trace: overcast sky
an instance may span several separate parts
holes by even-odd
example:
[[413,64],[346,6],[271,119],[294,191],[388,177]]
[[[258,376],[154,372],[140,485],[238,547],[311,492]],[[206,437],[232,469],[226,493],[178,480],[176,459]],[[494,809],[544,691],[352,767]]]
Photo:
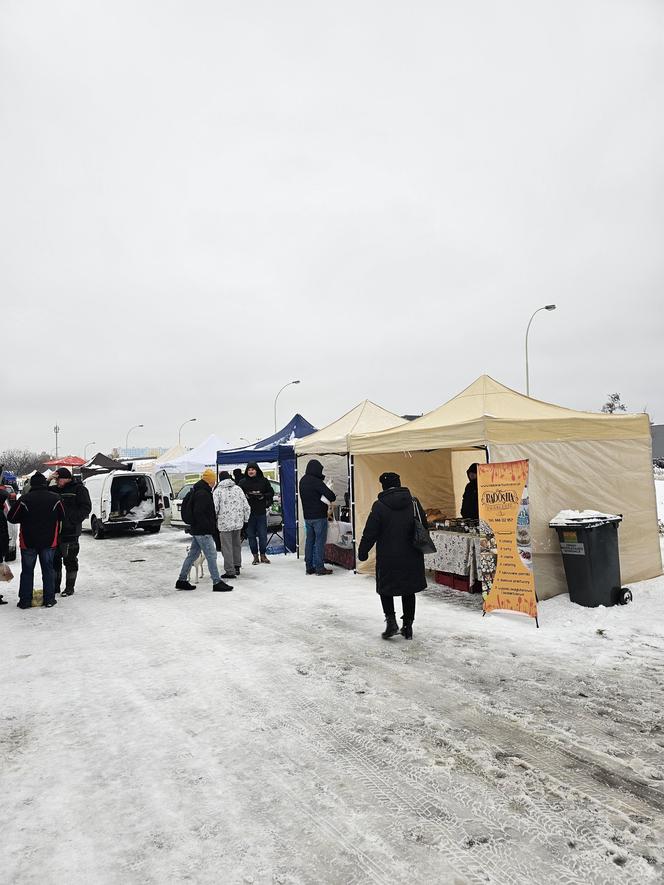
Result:
[[174,445],[180,422],[197,416],[182,437],[191,446],[213,431],[233,445],[272,432],[274,394],[286,381],[302,379],[279,399],[280,425],[297,410],[320,428],[367,397],[398,413],[427,411],[453,396],[484,371],[515,389],[524,390],[524,332],[531,311],[553,301],[559,309],[537,315],[530,332],[532,395],[579,409],[599,409],[609,392],[619,391],[629,407],[664,423],[664,4],[659,0],[408,0],[226,2],[222,0],[0,1],[0,275],[4,353],[1,376],[0,447],[53,448],[53,424],[61,426],[60,452],[81,453],[86,441],[105,451],[122,444],[131,425],[133,445]]

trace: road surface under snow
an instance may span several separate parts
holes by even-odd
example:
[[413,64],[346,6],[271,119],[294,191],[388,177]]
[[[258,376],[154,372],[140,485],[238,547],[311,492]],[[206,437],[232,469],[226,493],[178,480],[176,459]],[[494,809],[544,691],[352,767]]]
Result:
[[414,640],[381,640],[382,614],[372,580],[337,570],[331,578],[308,577],[296,557],[273,557],[272,566],[246,566],[232,594],[214,594],[207,576],[192,594],[172,589],[188,541],[182,533],[165,528],[160,535],[83,541],[77,594],[50,610],[1,608],[2,688],[0,711],[0,878],[3,883],[229,883],[351,883],[655,883],[664,881],[664,578],[633,586],[634,602],[626,607],[590,610],[571,605],[566,595],[540,605],[540,629],[523,616],[495,613],[482,619],[480,598],[437,587],[419,595]]

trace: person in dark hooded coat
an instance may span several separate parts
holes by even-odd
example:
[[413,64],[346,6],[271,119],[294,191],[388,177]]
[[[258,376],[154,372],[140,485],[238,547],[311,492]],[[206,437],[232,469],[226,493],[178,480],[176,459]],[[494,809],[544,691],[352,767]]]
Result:
[[478,478],[478,464],[474,463],[469,466],[467,473],[469,481],[466,486],[463,495],[461,507],[461,517],[465,519],[478,520],[479,516],[478,487],[477,476]]
[[[426,516],[420,504],[407,488],[402,488],[399,474],[388,472],[379,477],[383,490],[374,504],[367,520],[358,550],[358,560],[367,561],[372,546],[376,545],[376,591],[380,596],[387,624],[382,636],[386,639],[400,632],[406,639],[412,639],[412,628],[415,612],[415,594],[427,588],[423,553],[413,546],[413,539],[415,515],[414,506],[418,509],[419,516],[426,527]],[[402,596],[403,625],[400,631],[397,623],[394,605],[394,596]]]
[[328,527],[328,504],[336,500],[336,496],[324,482],[323,466],[320,461],[312,458],[307,465],[305,473],[299,484],[299,493],[306,527],[305,564],[307,574],[327,575],[332,574],[332,570],[325,567],[324,560],[324,552]]
[[247,523],[246,532],[250,548],[253,555],[253,564],[264,563],[269,564],[269,560],[266,554],[267,548],[267,509],[272,506],[274,495],[273,487],[256,462],[249,462],[246,467],[245,476],[239,485],[247,497],[251,510],[251,514]]

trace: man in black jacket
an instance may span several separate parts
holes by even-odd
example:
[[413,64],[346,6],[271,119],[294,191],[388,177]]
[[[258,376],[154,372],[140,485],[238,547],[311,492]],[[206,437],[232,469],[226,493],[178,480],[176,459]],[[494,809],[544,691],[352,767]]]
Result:
[[82,523],[91,512],[91,502],[88,490],[80,480],[75,481],[68,468],[60,467],[54,472],[55,486],[51,487],[58,493],[63,504],[65,516],[58,545],[55,551],[54,558],[55,593],[60,593],[63,562],[66,575],[63,596],[74,595],[78,569],[79,540],[82,528]]
[[240,487],[244,492],[250,505],[251,511],[246,531],[249,544],[253,557],[253,564],[264,563],[269,564],[269,560],[266,554],[267,546],[267,509],[273,505],[274,491],[270,482],[264,475],[257,462],[249,462],[247,466],[244,479],[240,483]]
[[336,496],[324,482],[323,466],[320,461],[313,459],[307,464],[305,474],[300,481],[299,488],[300,499],[302,506],[306,530],[305,553],[306,574],[329,575],[333,570],[325,568],[324,559],[324,550],[327,536],[328,520],[328,504],[336,500]]
[[191,496],[191,500],[187,507],[191,511],[189,524],[191,528],[192,542],[181,569],[179,578],[175,586],[177,590],[192,590],[196,589],[188,580],[189,571],[201,553],[205,556],[215,592],[226,592],[234,589],[220,578],[217,563],[217,553],[214,535],[217,529],[217,521],[212,492],[212,488],[216,482],[216,471],[208,467],[203,473],[201,478],[184,499],[182,506],[185,510],[185,503]]
[[43,605],[48,608],[56,604],[54,586],[53,558],[59,539],[61,526],[65,516],[63,504],[58,494],[48,489],[46,478],[38,472],[31,477],[30,492],[22,496],[10,507],[7,517],[9,522],[20,524],[21,570],[18,607],[24,609],[31,608],[34,583],[34,571],[36,562],[39,557],[43,583]]
[[461,507],[461,517],[465,519],[475,520],[479,520],[478,481],[478,463],[470,464],[467,470],[467,474],[469,481],[466,486],[463,495]]

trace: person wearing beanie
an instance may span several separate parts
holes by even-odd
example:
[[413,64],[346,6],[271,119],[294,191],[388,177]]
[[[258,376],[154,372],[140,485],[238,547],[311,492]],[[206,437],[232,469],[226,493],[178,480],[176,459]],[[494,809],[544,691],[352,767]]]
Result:
[[478,482],[477,483],[478,471],[478,464],[474,463],[468,467],[467,474],[469,481],[466,486],[463,495],[461,507],[461,517],[465,519],[475,520],[479,520]]
[[241,536],[242,528],[250,517],[251,511],[247,498],[241,488],[234,482],[229,472],[224,470],[219,475],[219,482],[214,492],[213,497],[224,565],[223,579],[230,580],[239,577],[242,563],[241,554]]
[[55,594],[61,593],[63,563],[65,570],[65,587],[61,595],[70,596],[74,594],[79,565],[78,558],[80,549],[79,540],[82,529],[82,523],[91,512],[91,502],[88,490],[79,479],[75,480],[70,470],[65,467],[59,467],[51,478],[51,489],[59,495],[63,505],[65,515],[60,536],[54,555],[54,572]]
[[[399,633],[407,639],[413,639],[412,626],[415,614],[415,594],[427,588],[423,553],[413,545],[415,509],[420,519],[426,527],[426,516],[419,502],[407,488],[402,488],[399,475],[388,471],[379,477],[382,489],[373,505],[365,526],[358,550],[358,560],[366,561],[372,548],[376,545],[376,591],[380,596],[387,626],[382,636],[385,640]],[[395,615],[394,596],[402,597],[403,625],[400,630]]]
[[324,553],[328,527],[328,505],[336,500],[335,493],[324,483],[323,465],[317,459],[313,459],[308,462],[304,475],[299,482],[299,494],[304,516],[306,533],[305,548],[305,562],[306,574],[327,575],[332,574],[332,570],[325,567],[324,560]]
[[273,505],[274,491],[270,482],[264,475],[257,462],[248,462],[244,477],[240,483],[240,487],[248,499],[251,511],[246,530],[250,548],[253,555],[253,564],[264,563],[269,564],[269,560],[266,554],[267,548],[267,509]]
[[244,475],[241,468],[234,468],[233,473],[233,478],[236,485],[240,485]]
[[200,480],[196,483],[184,500],[190,499],[191,520],[190,525],[192,540],[190,547],[181,568],[179,577],[175,585],[176,590],[189,591],[195,590],[195,586],[189,583],[188,576],[195,561],[202,553],[206,559],[210,576],[213,582],[212,590],[216,592],[227,592],[234,589],[220,578],[217,563],[217,552],[215,543],[216,519],[212,490],[216,482],[216,470],[207,467],[203,472]]
[[39,559],[43,583],[43,607],[51,607],[56,604],[53,565],[54,553],[59,541],[61,527],[65,517],[64,507],[58,494],[48,488],[47,481],[43,474],[37,472],[31,477],[30,491],[12,504],[7,515],[8,521],[20,525],[19,541],[21,552],[21,569],[18,607],[24,609],[31,608],[34,583],[34,571],[37,559]]

